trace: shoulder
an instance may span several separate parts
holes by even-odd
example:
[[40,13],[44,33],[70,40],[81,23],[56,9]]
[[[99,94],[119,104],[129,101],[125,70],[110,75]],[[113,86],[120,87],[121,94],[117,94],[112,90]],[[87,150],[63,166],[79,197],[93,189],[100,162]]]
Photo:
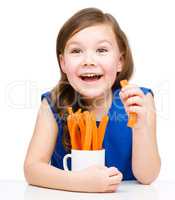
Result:
[[150,95],[153,97],[154,97],[154,93],[153,93],[152,89],[144,87],[139,87],[145,95],[151,96]]
[[152,89],[144,87],[140,87],[140,88],[145,95],[146,102],[148,106],[153,108],[154,112],[155,110],[155,105],[154,98],[154,94],[152,90]]
[[51,93],[52,92],[48,91],[41,94],[41,101],[45,100],[43,99],[47,100],[47,102],[51,100]]
[[58,127],[52,111],[49,103],[47,99],[45,98],[43,98],[41,102],[38,114],[38,116],[41,120],[42,118],[43,124],[45,124],[50,123],[48,124],[52,125],[52,128],[57,131],[58,131]]
[[42,94],[41,95],[41,100],[43,103],[44,104],[47,106],[48,106],[48,107],[51,112],[57,123],[57,124],[61,123],[61,118],[58,113],[56,106],[52,100],[51,95],[51,91],[48,91]]

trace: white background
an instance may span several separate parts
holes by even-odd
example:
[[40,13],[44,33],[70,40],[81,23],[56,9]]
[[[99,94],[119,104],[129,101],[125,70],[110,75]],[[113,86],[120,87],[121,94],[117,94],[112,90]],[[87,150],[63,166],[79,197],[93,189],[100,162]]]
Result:
[[55,47],[57,34],[62,24],[73,14],[80,9],[87,7],[97,7],[115,16],[121,27],[128,37],[133,53],[135,64],[135,71],[134,76],[131,82],[140,86],[152,88],[155,96],[157,111],[157,132],[158,144],[162,162],[162,166],[160,175],[158,179],[163,180],[175,180],[175,133],[174,129],[175,119],[175,93],[173,88],[175,84],[174,72],[175,64],[174,56],[175,50],[175,30],[174,21],[175,15],[173,1],[167,0],[128,1],[124,0],[88,0],[84,1],[80,0],[76,0],[72,1],[68,0],[61,1],[57,0],[5,0],[0,2],[0,106],[0,179],[9,179],[24,180],[23,171],[23,163],[28,144],[32,135],[37,113],[40,103],[40,95],[49,90],[56,85],[59,79],[59,70],[56,58]]

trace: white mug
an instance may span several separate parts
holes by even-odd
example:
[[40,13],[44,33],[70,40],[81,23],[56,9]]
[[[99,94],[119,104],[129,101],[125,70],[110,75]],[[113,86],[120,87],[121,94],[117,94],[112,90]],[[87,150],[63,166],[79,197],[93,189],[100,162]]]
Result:
[[65,155],[63,159],[63,164],[64,170],[68,171],[69,170],[67,164],[67,159],[70,158],[71,158],[71,165],[72,171],[78,171],[84,169],[93,165],[100,165],[105,166],[105,149],[99,150],[76,150],[72,149],[70,154]]

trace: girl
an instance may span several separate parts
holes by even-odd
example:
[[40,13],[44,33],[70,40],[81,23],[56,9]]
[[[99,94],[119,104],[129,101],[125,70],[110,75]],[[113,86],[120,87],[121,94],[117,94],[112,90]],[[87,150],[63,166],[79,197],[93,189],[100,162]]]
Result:
[[[61,79],[57,86],[51,91],[44,93],[41,98],[42,100],[38,114],[33,136],[30,143],[24,164],[24,172],[26,179],[29,184],[45,187],[72,191],[95,192],[114,192],[122,180],[137,180],[143,184],[149,184],[157,178],[160,168],[160,159],[157,146],[156,137],[156,118],[153,95],[150,89],[137,87],[136,85],[130,85],[121,90],[120,84],[120,80],[125,79],[129,80],[133,72],[133,62],[130,48],[126,36],[112,15],[108,14],[104,14],[101,10],[94,8],[87,8],[78,12],[69,19],[63,26],[58,34],[56,50],[61,73]],[[108,114],[109,119],[102,147],[106,150],[105,167],[97,166],[93,166],[78,172],[63,170],[63,157],[71,150],[70,139],[67,126],[67,110],[68,106],[73,107],[73,111],[79,109],[93,111],[96,115],[97,125],[103,115]],[[127,127],[128,114],[131,112],[137,112],[137,124],[132,128]]]

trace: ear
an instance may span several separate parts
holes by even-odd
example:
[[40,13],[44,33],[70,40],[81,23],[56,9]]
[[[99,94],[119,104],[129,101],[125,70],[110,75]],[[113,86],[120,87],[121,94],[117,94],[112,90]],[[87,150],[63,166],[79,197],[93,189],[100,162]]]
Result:
[[119,59],[117,67],[117,72],[121,72],[122,70],[124,61],[123,54],[121,52]]
[[62,71],[66,74],[65,65],[64,56],[60,54],[59,57],[60,63],[61,67],[60,65]]

